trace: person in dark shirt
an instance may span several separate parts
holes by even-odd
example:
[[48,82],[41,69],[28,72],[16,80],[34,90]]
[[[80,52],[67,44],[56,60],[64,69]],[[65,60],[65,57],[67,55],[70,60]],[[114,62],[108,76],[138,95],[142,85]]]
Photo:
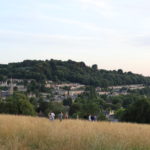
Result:
[[94,121],[94,116],[92,114],[91,119],[91,121]]

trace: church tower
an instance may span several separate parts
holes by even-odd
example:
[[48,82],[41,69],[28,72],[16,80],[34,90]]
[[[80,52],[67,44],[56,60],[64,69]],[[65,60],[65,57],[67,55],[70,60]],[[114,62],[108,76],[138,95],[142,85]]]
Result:
[[13,95],[14,91],[13,82],[12,77],[11,80],[9,92],[10,95]]

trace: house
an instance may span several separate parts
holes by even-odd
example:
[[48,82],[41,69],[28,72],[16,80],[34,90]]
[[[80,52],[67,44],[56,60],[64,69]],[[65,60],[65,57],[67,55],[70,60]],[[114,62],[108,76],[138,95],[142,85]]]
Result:
[[0,98],[5,99],[9,96],[10,96],[10,92],[8,90],[6,91],[0,91]]
[[111,111],[107,111],[104,113],[108,121],[114,122],[118,122],[118,119],[115,118],[115,114],[114,110],[109,110]]
[[107,91],[103,92],[102,91],[97,93],[100,95],[109,95],[111,93],[109,92],[105,92]]

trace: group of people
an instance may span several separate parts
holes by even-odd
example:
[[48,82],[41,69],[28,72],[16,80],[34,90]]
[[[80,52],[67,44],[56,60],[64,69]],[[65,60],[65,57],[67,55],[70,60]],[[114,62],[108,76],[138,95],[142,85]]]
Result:
[[[58,114],[58,118],[61,122],[63,119],[68,119],[69,118],[68,113],[66,113],[61,112]],[[97,116],[95,115],[91,115],[91,113],[88,117],[88,120],[91,121],[97,121]],[[54,112],[50,112],[48,115],[50,121],[51,119],[51,121],[55,120],[55,116],[56,116]],[[77,119],[79,119],[79,117],[77,114]]]
[[[61,122],[63,119],[68,119],[69,118],[68,113],[65,113],[65,114],[61,112],[58,114],[58,118]],[[51,121],[55,120],[55,113],[54,112],[50,112],[48,115],[50,121],[51,119]]]
[[97,121],[97,116],[95,115],[91,115],[91,113],[88,117],[88,120],[91,121]]

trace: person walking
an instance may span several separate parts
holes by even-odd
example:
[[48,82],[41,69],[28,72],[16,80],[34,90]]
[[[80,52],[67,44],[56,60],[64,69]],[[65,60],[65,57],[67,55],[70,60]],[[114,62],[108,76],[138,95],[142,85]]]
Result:
[[97,121],[97,116],[95,114],[94,119],[94,121]]
[[58,117],[60,121],[61,122],[63,118],[63,113],[62,112],[58,114]]
[[53,112],[51,113],[52,119],[53,120],[55,120],[55,113]]
[[92,114],[91,119],[91,121],[94,121],[94,116]]
[[66,111],[64,118],[67,119],[69,118],[69,116],[67,112]]
[[89,121],[92,121],[91,117],[91,113],[88,118]]
[[53,112],[49,113],[48,117],[49,115],[49,120],[53,121],[54,119],[55,121],[55,114],[56,113]]
[[48,115],[49,120],[52,120],[51,112],[49,112]]
[[77,113],[76,119],[78,120],[79,119],[79,115]]

